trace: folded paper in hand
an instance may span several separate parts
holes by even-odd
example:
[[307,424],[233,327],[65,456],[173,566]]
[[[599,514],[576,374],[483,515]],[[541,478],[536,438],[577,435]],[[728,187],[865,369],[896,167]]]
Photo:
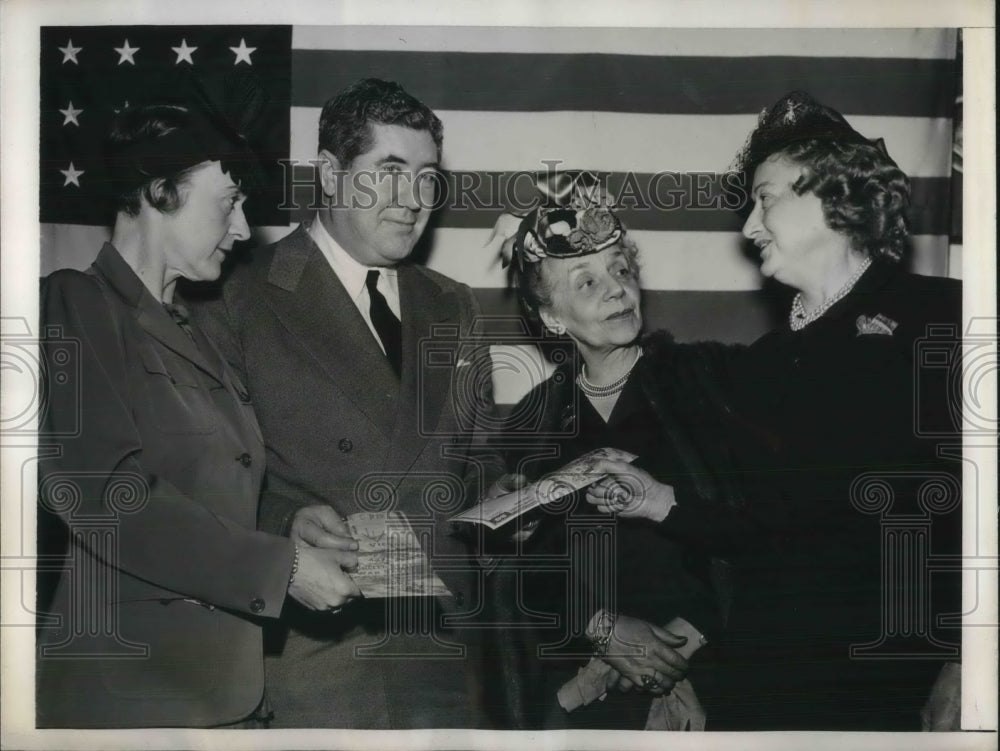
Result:
[[431,568],[428,558],[409,522],[401,512],[361,512],[350,515],[347,520],[351,535],[359,542],[357,570],[349,574],[366,598],[410,597],[415,596],[447,596],[452,594]]
[[483,502],[454,516],[449,520],[482,524],[494,530],[533,509],[556,500],[586,487],[607,475],[593,473],[593,467],[599,459],[633,462],[638,456],[618,449],[605,447],[589,452],[572,461],[560,469],[521,489]]

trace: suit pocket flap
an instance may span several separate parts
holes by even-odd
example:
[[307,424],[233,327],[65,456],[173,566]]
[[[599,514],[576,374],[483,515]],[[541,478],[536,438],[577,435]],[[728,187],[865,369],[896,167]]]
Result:
[[145,344],[139,347],[139,352],[144,368],[148,373],[161,376],[169,379],[171,383],[183,386],[196,387],[200,385],[198,377],[193,366],[177,356],[159,352],[151,346]]

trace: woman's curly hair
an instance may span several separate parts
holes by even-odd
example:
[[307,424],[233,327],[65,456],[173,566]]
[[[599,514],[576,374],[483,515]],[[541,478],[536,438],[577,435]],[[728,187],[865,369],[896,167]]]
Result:
[[908,215],[910,203],[910,186],[908,178],[889,155],[881,139],[869,140],[852,128],[838,111],[820,104],[803,92],[791,92],[764,112],[737,161],[747,187],[751,185],[756,168],[769,158],[781,156],[803,168],[805,174],[792,186],[796,193],[812,192],[821,199],[824,216],[829,227],[848,237],[854,249],[876,259],[899,262],[906,252],[910,230]]
[[826,142],[812,140],[787,146],[780,154],[804,168],[806,172],[792,187],[799,194],[810,191],[820,198],[826,223],[830,228],[847,236],[854,249],[869,256],[895,262],[901,261],[906,250],[910,231],[907,213],[910,205],[910,187],[908,178],[890,158],[872,144]]

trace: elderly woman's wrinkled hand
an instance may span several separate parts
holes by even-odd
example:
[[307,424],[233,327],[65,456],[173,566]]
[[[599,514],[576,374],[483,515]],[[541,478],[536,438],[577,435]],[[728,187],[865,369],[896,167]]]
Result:
[[603,459],[596,462],[591,473],[608,475],[587,488],[586,500],[601,512],[629,518],[644,518],[656,522],[662,522],[676,503],[673,487],[658,482],[647,472],[626,462]]
[[619,690],[629,691],[633,686],[655,695],[669,693],[675,684],[684,678],[689,668],[687,660],[677,652],[676,648],[683,646],[687,640],[653,624],[634,617],[621,615],[616,618],[608,648],[601,658],[619,673],[617,685]]
[[[635,688],[635,684],[631,680],[624,676],[619,675],[615,687],[620,693],[629,693]],[[617,671],[615,671],[616,675]]]

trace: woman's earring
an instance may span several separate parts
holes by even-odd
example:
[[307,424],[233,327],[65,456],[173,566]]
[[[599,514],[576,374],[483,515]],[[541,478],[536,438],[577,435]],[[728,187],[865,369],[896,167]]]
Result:
[[554,326],[553,332],[557,335],[561,336],[565,334],[566,330],[565,326],[561,325]]

